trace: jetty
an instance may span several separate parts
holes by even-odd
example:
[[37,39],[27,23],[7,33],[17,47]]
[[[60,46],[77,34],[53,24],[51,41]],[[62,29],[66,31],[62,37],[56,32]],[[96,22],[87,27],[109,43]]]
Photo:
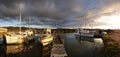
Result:
[[49,57],[67,57],[67,55],[66,51],[64,47],[64,39],[59,36],[61,35],[58,35],[58,36],[54,38],[53,45],[53,47],[51,51],[51,56]]

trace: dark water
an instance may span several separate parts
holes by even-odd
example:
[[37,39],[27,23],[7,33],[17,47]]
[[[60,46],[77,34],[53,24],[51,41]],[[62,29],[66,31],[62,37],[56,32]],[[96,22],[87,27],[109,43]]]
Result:
[[[64,38],[64,40],[65,48],[68,55],[68,57],[97,57],[97,55],[102,46],[103,43],[99,43],[95,42],[95,40],[90,38],[85,38],[81,39],[77,37],[73,36],[75,35],[71,33],[69,34],[64,34],[60,36]],[[32,41],[28,44],[14,45],[1,45],[0,48],[0,57],[50,57],[51,50],[50,46],[42,47],[42,45],[38,42],[38,38],[40,38],[40,36],[36,36],[35,41]],[[100,46],[96,46],[96,43],[99,44],[100,44]]]
[[[80,38],[73,35],[75,34],[67,34],[63,37],[65,38],[64,42],[65,40],[65,47],[68,54],[68,57],[97,57],[99,52],[103,46],[103,42],[99,42],[101,41],[101,38]],[[93,40],[96,39],[98,40]]]
[[0,49],[1,51],[0,54],[1,52],[0,57],[49,57],[50,55],[51,49],[49,45],[45,47],[42,47],[42,46],[38,41],[39,36],[36,36],[35,40],[31,41],[30,42],[29,44],[25,44],[13,45],[2,45],[0,46],[1,48]]

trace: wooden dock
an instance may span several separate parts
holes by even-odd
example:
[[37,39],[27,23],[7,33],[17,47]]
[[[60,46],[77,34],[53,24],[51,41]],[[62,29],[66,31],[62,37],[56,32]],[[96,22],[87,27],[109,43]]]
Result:
[[53,42],[53,47],[51,51],[51,57],[67,57],[67,55],[66,51],[64,47],[64,39],[59,36],[57,38],[56,36]]

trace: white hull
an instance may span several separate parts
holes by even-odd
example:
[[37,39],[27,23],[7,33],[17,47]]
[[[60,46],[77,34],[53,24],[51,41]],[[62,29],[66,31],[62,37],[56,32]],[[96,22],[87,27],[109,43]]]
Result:
[[15,37],[7,36],[6,37],[6,43],[9,44],[20,44],[24,42],[24,39],[20,38],[13,36]]
[[53,41],[53,36],[51,35],[47,35],[49,36],[43,37],[43,39],[39,39],[43,46],[46,46],[52,43]]
[[99,34],[97,30],[91,30],[81,29],[77,29],[75,35],[77,36],[84,37],[88,37],[92,38],[96,36],[96,35],[100,35]]
[[14,33],[9,33],[5,35],[7,45],[8,44],[20,44],[25,42],[25,37],[26,39],[25,35],[18,33],[12,32]]
[[94,34],[89,34],[91,33],[87,34],[82,33],[84,34],[82,34],[81,32],[80,36],[83,37],[94,37]]
[[77,36],[84,37],[94,37],[94,34],[87,33],[83,33],[77,34],[78,33],[74,34]]
[[39,41],[43,44],[41,45],[46,46],[52,43],[53,41],[53,35],[51,33],[51,29],[49,29],[47,28],[45,32],[47,33],[42,36],[44,37],[39,38]]
[[26,37],[28,41],[33,40],[35,36],[32,30],[27,30],[24,32],[28,34],[27,35]]

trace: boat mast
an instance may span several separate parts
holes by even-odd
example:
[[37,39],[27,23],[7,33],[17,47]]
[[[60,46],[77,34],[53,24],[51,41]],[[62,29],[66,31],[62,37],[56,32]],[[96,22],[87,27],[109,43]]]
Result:
[[20,24],[19,31],[21,34],[21,20],[22,22],[21,17],[21,11],[20,13]]
[[28,19],[28,25],[30,31],[30,15]]
[[86,22],[87,24],[86,19],[87,19],[86,16],[86,14],[84,18],[85,18],[85,28],[84,29],[88,28],[87,27]]

